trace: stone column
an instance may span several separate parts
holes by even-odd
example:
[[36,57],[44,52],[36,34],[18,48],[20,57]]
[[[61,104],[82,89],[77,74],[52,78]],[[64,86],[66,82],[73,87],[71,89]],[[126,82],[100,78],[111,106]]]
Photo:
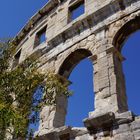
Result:
[[106,36],[106,27],[105,29],[96,34],[96,50],[94,53],[97,57],[95,61],[94,59],[94,86],[95,100],[94,105],[95,103],[95,111],[90,113],[89,116],[97,116],[106,113],[110,112],[117,113],[123,112],[128,110],[126,96],[125,86],[125,82],[123,73],[122,68],[122,62],[123,58],[121,55],[109,41],[109,40]]
[[115,49],[115,47],[110,44],[108,44],[108,40],[107,39],[103,39],[98,43],[97,50],[97,58],[95,62],[94,63],[94,83],[95,103],[95,111],[90,113],[89,114],[89,118],[84,119],[84,124],[87,129],[88,129],[89,133],[93,135],[97,134],[99,130],[103,132],[105,137],[106,136],[111,136],[111,131],[116,120],[115,120],[119,114],[123,112],[128,111],[127,101],[125,87],[125,81],[123,72],[122,67],[122,62],[123,58],[119,51]]
[[44,106],[41,110],[40,115],[40,119],[39,128],[38,132],[35,133],[35,137],[38,136],[40,136],[46,134],[55,128],[57,128],[61,127],[65,125],[65,119],[67,111],[67,97],[63,96],[59,96],[56,101],[56,105]]
[[[127,111],[128,111],[127,99],[126,92],[125,81],[125,77],[123,71],[122,62],[124,59],[124,58],[121,54],[114,46],[110,45],[110,46],[107,50],[107,54],[109,62],[109,74],[110,86],[110,90],[111,96],[117,96],[115,97],[116,99],[116,110],[115,108],[114,113],[121,113]],[[113,101],[114,100],[110,101],[113,102]]]
[[123,58],[120,53],[114,48],[116,47],[107,44],[107,40],[106,42],[104,39],[98,48],[97,59],[96,63],[94,63],[94,82],[95,102],[95,111],[89,115],[92,116],[107,113],[107,112],[120,113],[128,110],[126,94],[125,87],[125,81],[123,72],[122,67],[122,62]]

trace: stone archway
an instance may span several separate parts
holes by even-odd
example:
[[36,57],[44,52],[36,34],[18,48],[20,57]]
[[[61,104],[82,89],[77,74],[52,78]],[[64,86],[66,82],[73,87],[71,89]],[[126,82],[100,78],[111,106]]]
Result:
[[135,115],[139,115],[140,113],[139,102],[140,96],[139,91],[140,75],[139,73],[140,69],[139,65],[140,55],[139,56],[140,50],[139,40],[140,38],[140,30],[137,31],[131,34],[125,42],[123,46],[122,45],[121,54],[125,57],[125,61],[122,62],[123,70],[125,76],[125,80],[126,88],[127,99],[129,110],[131,110]]
[[138,30],[140,30],[140,16],[136,16],[135,18],[127,22],[118,30],[113,39],[113,42],[112,42],[114,46],[119,50],[117,51],[121,51],[121,50],[125,42],[130,35]]
[[60,68],[58,73],[63,76],[67,78],[68,78],[70,74],[73,69],[79,62],[85,58],[90,57],[92,54],[89,50],[85,49],[77,49],[77,50],[73,52],[65,59]]
[[[62,63],[59,69],[58,74],[61,74],[59,75],[63,76],[68,79],[72,71],[77,64],[82,60],[91,56],[92,56],[92,54],[89,50],[85,49],[78,49],[74,51],[68,55]],[[59,112],[59,110],[65,110],[65,113],[63,117],[61,115],[61,119],[62,118],[65,118],[67,111],[66,112],[67,108],[67,99],[64,97],[59,98],[61,99],[58,98],[57,103],[57,107],[60,108],[60,104],[59,106],[60,102],[62,104],[62,98],[63,98],[63,102],[65,102],[65,105],[62,105],[61,108],[62,109],[57,109],[57,112],[58,116],[60,116],[58,115],[63,113]],[[62,123],[65,124],[65,122]],[[64,120],[66,119],[62,119]]]
[[[86,57],[90,62],[90,67],[93,67],[93,63],[91,62],[94,62],[90,59],[89,59],[92,55],[92,54],[89,50],[85,49],[76,49],[76,50],[69,54],[66,58],[61,65],[59,70],[59,74],[63,76],[68,79],[69,79],[69,77],[73,70],[83,59],[83,62]],[[94,105],[92,104],[95,103],[91,101],[91,100],[94,100],[94,95],[93,97],[89,95],[86,96],[87,98],[90,97],[93,99],[89,100],[90,101],[92,102],[90,103],[91,107],[90,105],[91,109],[90,107],[91,110],[89,111],[93,110]],[[92,81],[93,79],[93,75],[94,74],[90,75]],[[78,96],[80,100],[80,98],[83,95],[80,94],[77,95],[81,95],[81,96]],[[88,112],[90,111],[85,112],[86,114],[86,116],[88,116]],[[82,124],[82,119],[83,119],[85,118],[81,118],[81,120],[79,120]],[[73,94],[76,94],[80,92],[77,91],[77,92]],[[87,106],[89,106],[85,104],[85,109],[86,107]],[[92,93],[93,91],[93,86],[92,88]],[[92,72],[93,74],[93,70],[92,68]],[[80,69],[79,72],[80,74]],[[59,105],[59,100],[58,103]],[[68,111],[68,106],[67,109]],[[67,102],[67,99],[66,100]],[[76,124],[75,125],[76,127]]]
[[[123,25],[119,28],[118,29],[114,36],[112,43],[112,44],[114,47],[117,53],[119,53],[122,58],[124,58],[122,52],[123,46],[124,48],[125,43],[129,38],[132,34],[139,30],[140,30],[140,16],[136,16],[136,14],[133,18],[128,21],[123,23]],[[121,100],[124,102],[127,104],[129,104],[126,102],[128,102],[126,90],[126,86],[125,75],[123,67],[123,63],[121,62],[126,59],[122,59],[122,61],[121,61],[116,61],[116,68],[115,68],[117,72],[116,73],[118,72],[119,78],[120,80],[117,82],[121,83],[122,87],[123,87],[122,90],[121,89],[123,95],[125,95],[123,99]]]

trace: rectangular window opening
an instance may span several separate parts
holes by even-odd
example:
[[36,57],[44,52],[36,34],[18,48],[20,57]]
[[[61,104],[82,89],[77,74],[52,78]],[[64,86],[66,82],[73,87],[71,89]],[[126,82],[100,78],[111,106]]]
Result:
[[21,55],[21,51],[20,49],[14,57],[13,66],[13,68],[17,66],[19,64],[19,60]]
[[46,36],[46,27],[47,29],[46,25],[43,29],[36,34],[35,43],[35,47],[43,43],[44,41],[45,43],[47,39]]
[[79,17],[80,16],[85,13],[85,6],[84,1],[80,1],[80,2],[76,4],[69,7],[69,11],[70,21],[72,21]]

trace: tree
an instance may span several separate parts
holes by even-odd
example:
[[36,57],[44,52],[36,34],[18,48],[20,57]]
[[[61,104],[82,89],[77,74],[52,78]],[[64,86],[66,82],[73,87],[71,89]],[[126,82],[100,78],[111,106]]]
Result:
[[[45,105],[55,105],[56,103],[56,98],[57,96],[61,96],[62,94],[68,97],[72,94],[68,89],[68,85],[71,83],[66,80],[66,79],[59,75],[51,72],[49,72],[45,75],[38,72],[38,67],[37,63],[30,59],[27,59],[22,63],[17,66],[13,69],[10,69],[10,63],[13,51],[13,46],[11,43],[7,42],[0,42],[1,53],[0,54],[0,140],[4,139],[7,132],[11,134],[12,137],[16,139],[16,138],[20,137],[25,139],[26,135],[27,135],[28,127],[30,121],[33,122],[35,117],[31,118],[29,117],[32,110],[36,110]],[[34,102],[36,102],[36,100],[32,99],[34,93],[37,87],[43,83],[44,85],[44,78],[46,81],[44,87],[44,95],[40,102],[37,106],[33,106]]]
[[31,107],[33,103],[32,98],[34,92],[38,85],[42,83],[44,79],[44,75],[39,73],[37,70],[37,63],[34,62],[28,59],[27,59],[21,64],[12,70],[9,69],[10,61],[12,52],[12,48],[10,43],[9,42],[3,43],[5,42],[1,42],[0,45],[1,49],[0,62],[0,139],[4,139],[6,132],[10,133],[14,137],[25,137],[27,131],[27,127],[29,122],[29,117],[28,117],[31,111]]

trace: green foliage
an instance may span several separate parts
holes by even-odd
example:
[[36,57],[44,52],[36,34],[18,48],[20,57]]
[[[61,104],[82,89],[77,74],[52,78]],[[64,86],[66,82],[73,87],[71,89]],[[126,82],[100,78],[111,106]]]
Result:
[[[30,109],[32,105],[32,97],[35,90],[38,85],[42,83],[44,79],[44,75],[40,74],[37,70],[37,63],[33,63],[33,61],[27,59],[23,63],[18,66],[13,70],[9,70],[9,63],[11,55],[11,49],[9,45],[9,48],[5,48],[3,49],[3,53],[0,58],[0,134],[0,139],[4,139],[3,138],[7,130],[10,133],[15,137],[21,136],[19,137],[25,137],[27,131],[27,127],[29,120],[28,116],[29,116],[31,110]],[[14,129],[13,133],[10,129],[11,125]]]
[[[5,43],[1,42],[0,45],[0,50],[1,48],[2,52],[0,55],[0,140],[3,140],[7,131],[15,138],[19,137],[24,139],[27,134],[27,130],[28,126],[30,120],[29,116],[32,110],[37,110],[44,105],[55,105],[56,103],[56,98],[59,96],[64,95],[68,97],[73,94],[68,89],[69,84],[71,83],[62,77],[62,76],[49,72],[45,75],[41,74],[37,71],[37,63],[30,59],[26,59],[23,63],[19,65],[12,70],[9,68],[12,54],[13,50],[12,49],[12,45],[7,42]],[[45,92],[42,101],[36,108],[32,108],[34,101],[32,98],[35,91],[37,87],[43,83],[44,83],[44,79],[46,80],[45,87],[44,86]]]
[[9,41],[8,40],[5,42],[0,40],[0,73],[1,73],[5,72],[8,68],[9,67],[9,63],[8,63],[11,57],[11,53],[9,52],[12,52],[10,47],[8,47],[9,42],[8,44]]
[[48,72],[46,78],[47,76],[46,80],[46,84],[45,89],[44,99],[46,100],[46,104],[48,105],[52,105],[56,104],[56,98],[59,96],[64,95],[68,97],[72,95],[72,93],[68,88],[68,87],[70,84],[70,82],[68,80],[61,76],[57,74],[51,73],[53,72]]

